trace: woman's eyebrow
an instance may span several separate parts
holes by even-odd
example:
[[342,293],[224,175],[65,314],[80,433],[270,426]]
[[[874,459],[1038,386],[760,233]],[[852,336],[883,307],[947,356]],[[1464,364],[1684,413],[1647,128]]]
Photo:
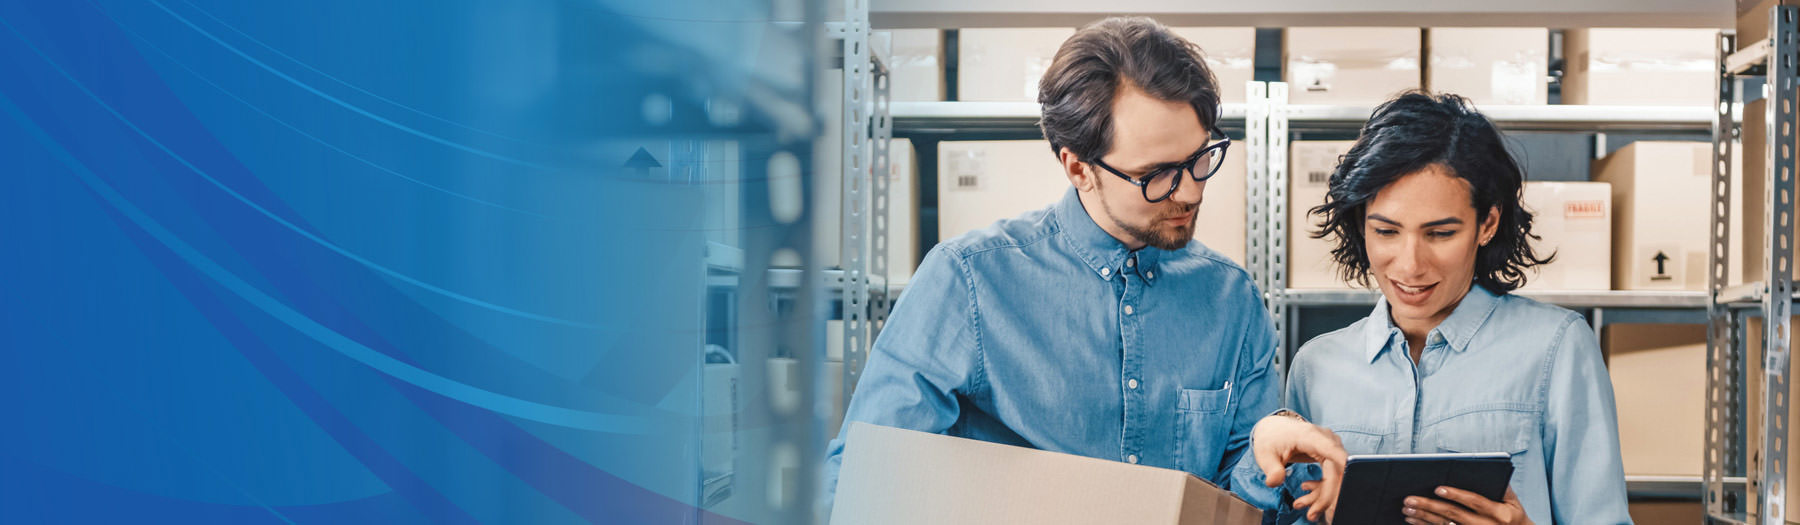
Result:
[[[1421,225],[1420,228],[1427,228],[1436,226],[1465,224],[1462,219],[1455,217],[1449,217],[1428,222]],[[1382,222],[1396,226],[1404,226],[1399,222],[1379,214],[1369,214],[1366,219]]]

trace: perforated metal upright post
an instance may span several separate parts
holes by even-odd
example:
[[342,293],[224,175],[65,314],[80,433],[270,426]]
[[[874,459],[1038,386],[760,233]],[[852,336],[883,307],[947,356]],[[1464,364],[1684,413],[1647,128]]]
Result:
[[1265,293],[1272,297],[1270,309],[1277,342],[1276,365],[1285,375],[1290,333],[1288,322],[1290,309],[1285,296],[1288,280],[1287,242],[1289,223],[1288,200],[1288,158],[1289,128],[1287,104],[1288,100],[1288,84],[1284,82],[1268,83],[1268,138],[1267,142],[1268,178],[1268,227],[1267,231],[1268,261],[1268,284]]
[[872,109],[871,96],[873,89],[869,43],[870,30],[866,0],[844,0],[844,22],[831,25],[831,33],[841,40],[843,53],[843,100],[842,155],[843,168],[840,254],[842,269],[837,285],[841,287],[844,373],[842,394],[847,400],[859,377],[865,359],[869,332],[867,321],[869,297],[866,254],[868,207],[867,189],[871,176],[870,114]]
[[1713,125],[1713,154],[1708,285],[1708,343],[1706,385],[1707,393],[1702,482],[1706,513],[1710,516],[1726,516],[1738,512],[1744,500],[1744,494],[1727,495],[1724,479],[1741,466],[1742,436],[1739,431],[1743,408],[1735,394],[1742,387],[1739,381],[1742,351],[1736,336],[1736,313],[1729,306],[1719,303],[1719,295],[1727,284],[1731,253],[1729,229],[1731,220],[1730,197],[1733,139],[1737,135],[1731,108],[1736,99],[1737,81],[1727,68],[1725,59],[1735,48],[1734,36],[1722,32],[1718,37],[1715,117]]
[[[868,290],[869,314],[866,344],[871,346],[883,326],[891,305],[888,257],[890,247],[889,222],[892,217],[889,196],[892,176],[890,150],[892,141],[891,98],[890,57],[885,54],[891,47],[874,50],[872,77],[872,107],[869,117],[871,124],[871,157],[869,243],[869,281],[874,285]],[[854,389],[853,376],[846,365],[846,390]]]
[[1245,266],[1256,286],[1265,292],[1264,303],[1266,307],[1273,308],[1272,296],[1266,294],[1270,290],[1268,278],[1268,231],[1270,221],[1267,210],[1268,200],[1268,182],[1267,119],[1268,115],[1267,86],[1264,82],[1246,81],[1245,143],[1247,175],[1246,184],[1246,211]]
[[1797,85],[1800,80],[1800,8],[1788,6],[1772,7],[1769,32],[1774,42],[1767,61],[1769,97],[1766,141],[1769,189],[1764,196],[1766,225],[1763,273],[1767,287],[1762,299],[1764,317],[1763,382],[1761,419],[1760,460],[1752,469],[1755,480],[1761,483],[1757,512],[1761,523],[1785,524],[1785,509],[1787,458],[1790,314],[1793,297],[1792,260],[1793,249],[1796,123]]

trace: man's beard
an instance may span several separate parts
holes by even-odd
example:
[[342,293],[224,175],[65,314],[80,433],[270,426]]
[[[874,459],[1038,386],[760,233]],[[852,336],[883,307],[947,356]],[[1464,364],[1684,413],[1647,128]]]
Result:
[[[1195,225],[1198,216],[1197,211],[1198,204],[1183,207],[1172,213],[1161,214],[1150,222],[1150,227],[1137,226],[1120,218],[1106,205],[1105,200],[1101,198],[1101,206],[1110,220],[1139,242],[1167,251],[1179,250],[1187,245],[1193,238]],[[1187,224],[1180,227],[1160,227],[1169,217],[1192,213]]]

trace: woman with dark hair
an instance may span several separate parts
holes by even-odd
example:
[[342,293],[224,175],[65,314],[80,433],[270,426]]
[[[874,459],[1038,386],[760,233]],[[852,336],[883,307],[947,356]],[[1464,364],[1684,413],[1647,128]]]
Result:
[[1511,453],[1514,472],[1502,502],[1450,487],[1438,488],[1436,498],[1412,497],[1394,511],[1414,524],[1551,523],[1629,523],[1613,396],[1595,335],[1580,314],[1509,294],[1524,284],[1528,268],[1550,261],[1532,251],[1531,213],[1520,206],[1523,171],[1508,152],[1498,129],[1459,96],[1409,92],[1378,107],[1330,178],[1326,201],[1309,211],[1322,219],[1314,236],[1334,239],[1333,257],[1345,279],[1378,286],[1382,295],[1369,317],[1308,342],[1299,350],[1290,371],[1286,398],[1294,411],[1338,434],[1349,454],[1468,452]]

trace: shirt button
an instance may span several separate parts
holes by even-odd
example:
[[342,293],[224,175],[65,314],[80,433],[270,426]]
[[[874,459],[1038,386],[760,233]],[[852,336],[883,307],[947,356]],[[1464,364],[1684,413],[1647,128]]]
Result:
[[1102,268],[1100,273],[1103,278],[1110,278],[1111,273],[1110,268]]
[[1126,266],[1129,267],[1135,267],[1135,261],[1136,263],[1135,257],[1134,257],[1127,259]]
[[1146,274],[1147,278],[1152,279],[1154,279],[1155,275],[1154,276],[1154,271],[1148,271]]
[[1133,464],[1137,464],[1139,460],[1137,455],[1133,454],[1126,457],[1127,462]]
[[1134,378],[1128,380],[1127,384],[1128,388],[1134,390],[1138,388],[1139,384],[1138,380]]
[[1126,315],[1130,315],[1135,311],[1131,305],[1125,305],[1123,310]]

